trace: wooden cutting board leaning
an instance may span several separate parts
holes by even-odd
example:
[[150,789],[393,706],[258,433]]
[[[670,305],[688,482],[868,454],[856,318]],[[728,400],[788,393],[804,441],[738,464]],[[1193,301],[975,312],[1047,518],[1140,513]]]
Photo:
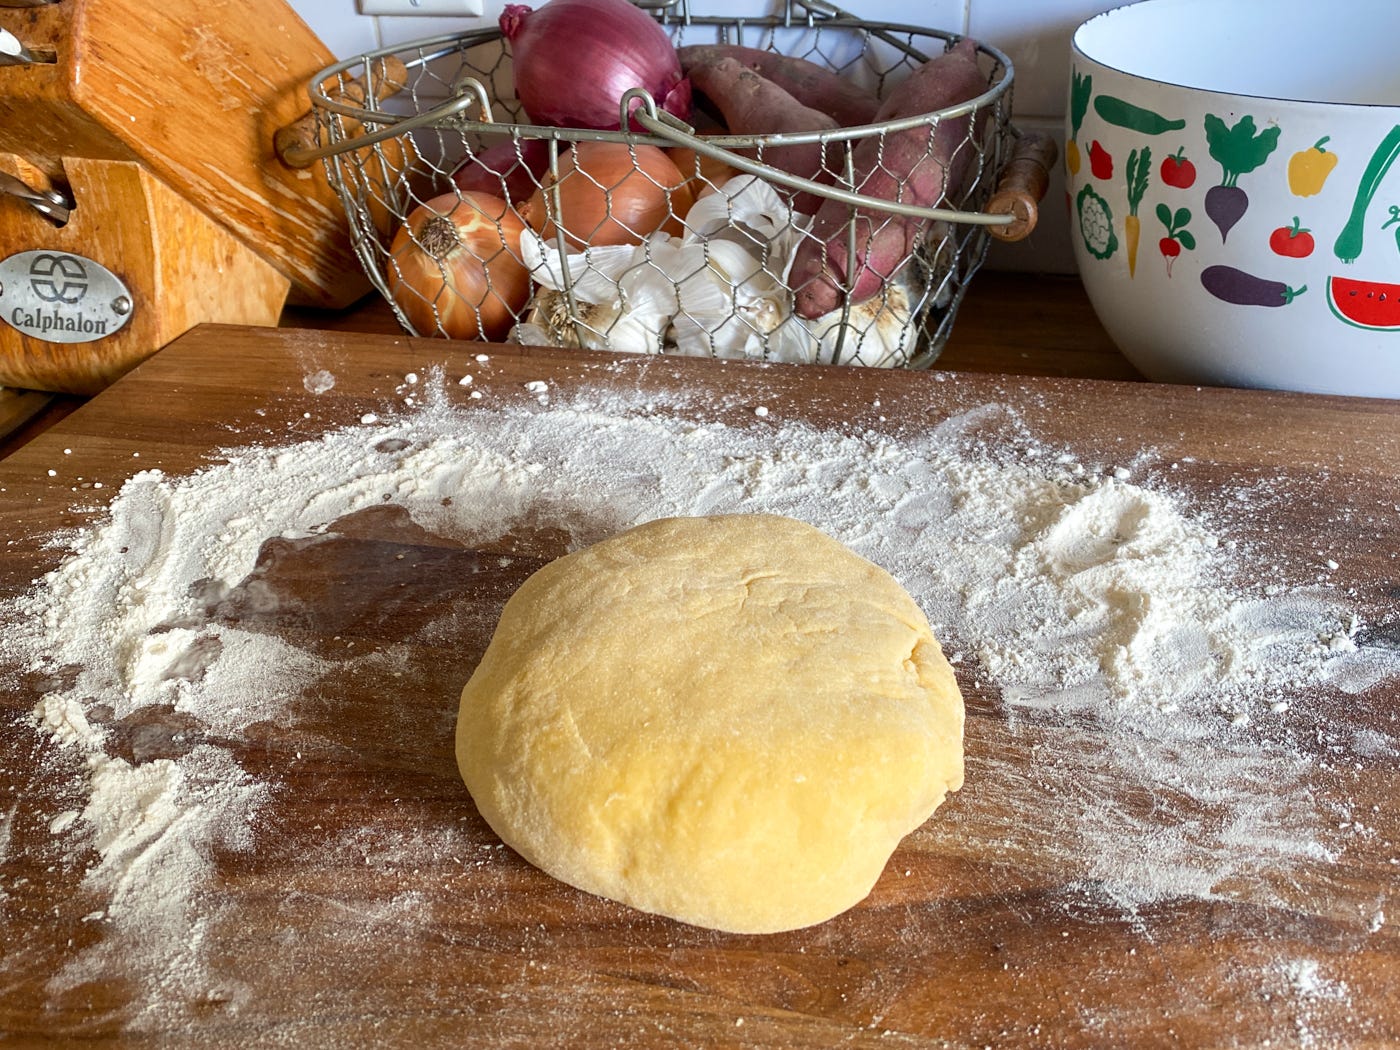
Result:
[[[1380,1045],[1400,1041],[1396,783],[1400,650],[1400,408],[1389,402],[1106,382],[731,364],[318,332],[202,325],[0,463],[0,663],[5,669],[0,757],[0,1029],[22,1039],[80,1037],[100,1044],[233,1046],[285,1038],[316,1047],[451,1040],[499,1046]],[[952,658],[967,705],[967,785],[902,844],[867,900],[823,925],[772,936],[728,936],[643,914],[556,883],[501,846],[475,813],[452,758],[457,700],[507,598],[534,569],[568,549],[660,513],[766,510],[806,516],[892,571],[924,605]]]

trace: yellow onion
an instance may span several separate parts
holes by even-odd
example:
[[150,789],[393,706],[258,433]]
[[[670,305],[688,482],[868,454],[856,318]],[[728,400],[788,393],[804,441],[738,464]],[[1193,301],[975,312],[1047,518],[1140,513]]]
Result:
[[416,208],[394,237],[385,270],[391,296],[418,335],[441,334],[454,339],[503,339],[530,297],[530,275],[520,258],[520,238],[525,223],[501,198],[479,192],[453,193],[437,196]]
[[[581,141],[560,157],[558,178],[548,177],[524,208],[525,219],[544,238],[554,237],[557,219],[572,247],[639,244],[658,230],[678,237],[683,231],[681,220],[695,199],[690,183],[663,150],[653,146],[604,141]],[[552,214],[551,187],[558,186],[559,214]]]
[[728,180],[742,174],[740,170],[710,156],[687,147],[675,147],[667,150],[668,155],[687,179],[697,199],[715,191]]

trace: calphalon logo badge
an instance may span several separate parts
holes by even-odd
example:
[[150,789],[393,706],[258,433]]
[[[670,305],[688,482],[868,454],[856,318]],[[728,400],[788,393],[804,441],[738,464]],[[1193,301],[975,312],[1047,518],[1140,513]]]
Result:
[[0,261],[0,314],[12,327],[30,336],[51,342],[70,343],[100,339],[122,328],[132,312],[132,300],[120,279],[100,264],[80,256],[50,251],[27,251]]
[[45,302],[76,304],[82,299],[88,290],[87,273],[82,260],[70,255],[37,254],[31,263],[29,273],[32,286],[36,295]]
[[64,254],[35,253],[29,267],[30,285],[35,296],[45,303],[55,304],[51,311],[23,313],[17,309],[18,321],[11,321],[17,326],[43,336],[53,330],[77,332],[97,337],[107,334],[108,321],[72,311],[63,311],[60,306],[77,306],[88,292],[87,271],[80,258]]

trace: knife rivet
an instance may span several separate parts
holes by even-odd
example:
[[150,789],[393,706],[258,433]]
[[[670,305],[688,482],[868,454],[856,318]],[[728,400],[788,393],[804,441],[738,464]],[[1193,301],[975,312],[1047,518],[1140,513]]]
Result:
[[111,308],[117,315],[124,315],[130,312],[132,305],[130,299],[125,296],[119,296],[111,303]]

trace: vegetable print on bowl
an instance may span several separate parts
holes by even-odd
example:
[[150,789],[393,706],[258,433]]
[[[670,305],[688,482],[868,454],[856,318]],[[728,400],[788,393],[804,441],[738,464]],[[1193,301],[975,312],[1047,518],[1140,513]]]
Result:
[[1338,34],[1326,7],[1307,0],[1144,0],[1090,19],[1075,34],[1072,51],[1065,165],[1075,253],[1082,280],[1101,322],[1126,356],[1150,379],[1400,398],[1400,113],[1400,70],[1387,43],[1400,34],[1400,6],[1389,0],[1352,0],[1366,35]]

